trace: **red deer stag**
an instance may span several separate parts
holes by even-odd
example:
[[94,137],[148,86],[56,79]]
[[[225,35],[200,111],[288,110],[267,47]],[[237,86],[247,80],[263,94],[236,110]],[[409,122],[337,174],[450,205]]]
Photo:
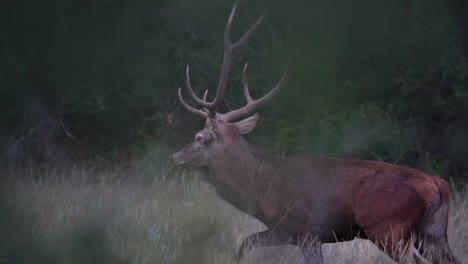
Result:
[[222,114],[216,111],[223,99],[233,54],[241,46],[260,23],[263,17],[259,18],[237,42],[231,43],[230,32],[236,7],[233,7],[224,32],[224,54],[221,73],[215,98],[209,102],[196,96],[191,85],[188,65],[186,69],[186,86],[191,97],[202,109],[194,108],[184,101],[179,87],[178,96],[181,104],[188,110],[205,120],[205,128],[196,134],[195,141],[172,156],[175,165],[186,165],[200,169],[207,174],[205,179],[214,186],[219,196],[240,210],[256,218],[265,224],[268,229],[247,237],[238,251],[237,260],[241,258],[244,252],[253,248],[291,244],[299,246],[307,262],[323,262],[320,244],[351,240],[357,237],[371,240],[396,260],[401,253],[405,253],[401,245],[415,237],[418,250],[430,260],[436,263],[442,262],[459,263],[450,250],[447,238],[447,222],[449,206],[449,193],[447,183],[440,178],[426,174],[412,168],[375,161],[338,159],[329,157],[307,155],[277,158],[257,153],[241,135],[251,132],[258,121],[258,113],[234,123],[274,97],[285,84],[290,74],[287,67],[277,85],[262,98],[255,100],[250,96],[246,77],[247,63],[243,72],[243,85],[247,104],[242,108]]

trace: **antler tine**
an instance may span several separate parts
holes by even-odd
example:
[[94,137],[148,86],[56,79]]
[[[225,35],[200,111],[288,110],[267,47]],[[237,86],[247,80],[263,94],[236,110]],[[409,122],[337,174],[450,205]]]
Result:
[[239,109],[234,110],[224,114],[219,114],[219,118],[227,122],[233,121],[251,112],[260,106],[264,104],[270,100],[279,92],[281,88],[283,88],[289,78],[290,74],[289,66],[286,66],[282,76],[280,80],[272,90],[262,97],[254,101],[250,96],[247,83],[246,76],[246,67],[244,67],[244,92],[247,100],[247,104],[243,107]]
[[250,95],[248,85],[247,75],[247,71],[248,63],[245,63],[245,65],[243,71],[243,81],[244,93],[247,103],[251,103],[253,100],[251,96]]
[[[207,98],[208,89],[207,89],[204,94],[203,99],[204,102],[206,102]],[[208,109],[204,107],[202,108],[204,112],[208,115],[210,113]]]
[[226,25],[224,32],[224,48],[226,49],[231,47],[232,45],[230,38],[230,33],[234,17],[236,11],[237,5],[234,5],[232,9]]
[[236,43],[232,44],[232,48],[235,49],[242,46],[245,42],[255,30],[259,25],[262,21],[266,14],[267,13],[263,13],[256,21],[242,36]]
[[192,99],[198,104],[202,106],[206,107],[206,98],[203,99],[205,100],[202,100],[196,96],[192,88],[190,78],[190,68],[188,64],[187,63],[186,72],[186,86]]
[[208,114],[201,110],[197,109],[194,108],[186,103],[183,98],[181,94],[181,89],[179,86],[178,93],[178,97],[180,102],[184,107],[185,108],[189,111],[205,119],[207,118]]
[[265,14],[260,17],[242,36],[238,41],[233,44],[230,39],[230,34],[233,21],[236,9],[236,5],[234,5],[225,28],[224,35],[224,51],[222,67],[221,73],[217,89],[216,97],[210,102],[198,102],[202,100],[193,99],[197,101],[197,103],[210,110],[210,114],[213,118],[216,114],[216,108],[221,102],[224,98],[225,91],[231,65],[232,61],[232,55],[234,51],[245,43],[245,42],[251,34],[258,26],[263,19]]

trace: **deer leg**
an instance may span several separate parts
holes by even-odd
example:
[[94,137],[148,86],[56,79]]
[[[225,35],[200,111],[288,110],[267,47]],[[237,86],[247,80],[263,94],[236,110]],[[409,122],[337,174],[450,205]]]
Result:
[[278,238],[278,237],[273,231],[269,230],[264,231],[260,232],[250,235],[244,240],[239,248],[237,253],[235,257],[236,262],[239,262],[245,253],[257,247],[265,247],[278,246],[283,245],[288,243]]
[[420,230],[420,242],[419,253],[433,263],[461,263],[455,257],[449,247],[447,235],[447,224],[449,205],[442,202],[437,208],[432,212],[428,212],[423,221]]
[[422,257],[426,259],[426,262],[416,258],[416,263],[426,263],[428,262],[436,264],[443,263],[453,263],[457,264],[461,263],[455,257],[448,246],[446,246],[433,239],[424,238],[419,241],[419,246],[416,247],[416,249]]
[[433,241],[428,240],[424,240],[426,241],[423,241],[421,245],[422,245],[419,251],[421,255],[432,263],[436,264],[443,263],[453,263],[457,264],[461,263],[455,257],[449,248],[444,245],[442,245]]
[[401,257],[405,258],[409,252],[412,252],[413,248],[413,244],[409,242],[411,242],[411,228],[407,227],[404,223],[379,223],[376,225],[365,227],[363,229],[368,239],[374,242],[376,246],[377,246],[391,258],[399,264]]

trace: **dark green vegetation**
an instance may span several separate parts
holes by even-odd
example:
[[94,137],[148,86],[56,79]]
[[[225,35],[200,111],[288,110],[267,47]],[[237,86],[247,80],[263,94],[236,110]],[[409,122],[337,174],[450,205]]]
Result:
[[[251,140],[268,150],[278,152],[311,152],[334,156],[375,159],[411,166],[447,177],[466,178],[468,171],[468,141],[464,139],[468,132],[467,2],[461,0],[415,1],[362,1],[358,3],[342,1],[241,1],[234,27],[234,38],[266,10],[267,18],[237,57],[231,74],[225,110],[244,103],[240,79],[242,64],[249,62],[249,81],[254,96],[260,96],[278,80],[287,57],[293,53],[300,52],[293,61],[293,75],[288,85],[275,100],[261,111],[261,121]],[[184,86],[184,71],[187,63],[191,63],[193,84],[200,95],[208,88],[213,96],[219,74],[222,51],[222,33],[232,2],[206,0],[202,1],[62,1],[19,1],[5,1],[0,8],[0,106],[0,145],[3,159],[18,160],[27,157],[37,161],[54,160],[54,156],[72,158],[75,153],[101,155],[116,150],[140,149],[150,142],[171,146],[183,144],[201,124],[181,108],[176,99],[177,86]]]

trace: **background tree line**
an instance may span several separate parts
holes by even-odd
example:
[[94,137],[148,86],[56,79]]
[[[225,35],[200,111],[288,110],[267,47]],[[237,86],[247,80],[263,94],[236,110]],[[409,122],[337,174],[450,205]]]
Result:
[[[468,177],[468,66],[468,3],[462,0],[360,1],[266,1],[254,0],[239,2],[233,30],[235,39],[266,10],[267,17],[236,58],[231,72],[224,110],[244,104],[241,82],[241,73],[244,62],[249,62],[249,83],[254,97],[262,96],[276,83],[290,54],[299,53],[293,60],[293,74],[287,86],[270,104],[261,110],[261,122],[249,139],[265,149],[278,153],[309,152],[340,157],[375,159],[412,166],[428,172],[461,179]],[[222,34],[227,17],[234,2],[209,0],[190,1],[64,0],[18,0],[3,2],[0,6],[0,144],[2,163],[16,164],[28,161],[36,163],[53,162],[57,159],[108,156],[116,152],[129,154],[157,143],[172,148],[188,143],[201,122],[181,108],[175,95],[180,85],[185,92],[184,73],[187,62],[191,65],[192,83],[200,96],[207,88],[212,96],[219,76],[222,54]]]

